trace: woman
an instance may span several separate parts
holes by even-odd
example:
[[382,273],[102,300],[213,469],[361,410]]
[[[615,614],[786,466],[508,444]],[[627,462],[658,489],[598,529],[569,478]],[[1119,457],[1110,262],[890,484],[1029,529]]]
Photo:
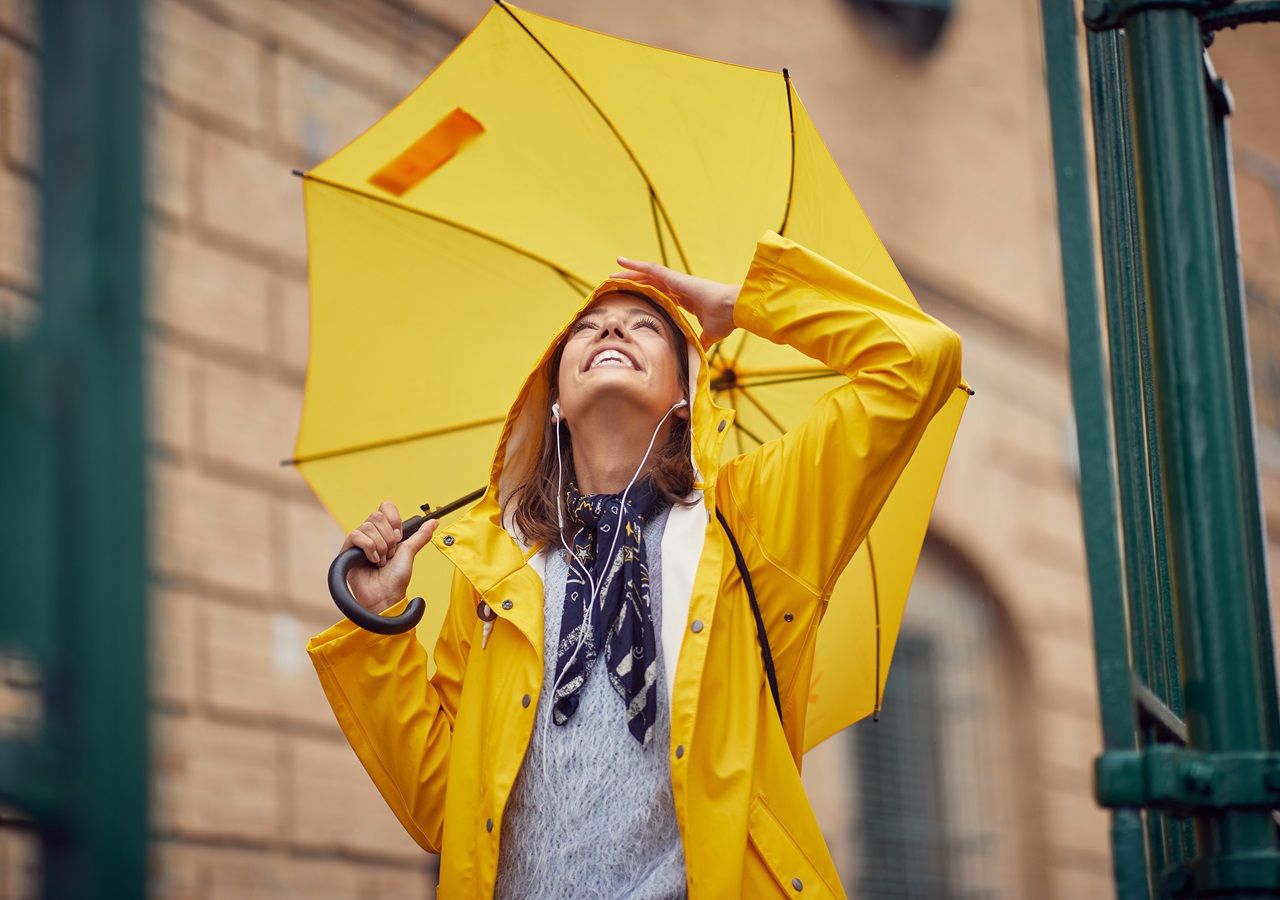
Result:
[[[307,645],[339,722],[364,766],[401,823],[424,848],[441,853],[441,897],[714,897],[843,896],[839,880],[798,774],[817,626],[835,581],[863,539],[930,420],[960,383],[960,339],[925,313],[787,239],[768,232],[759,242],[742,288],[683,275],[654,264],[618,259],[627,268],[598,287],[537,363],[507,417],[485,497],[462,519],[441,530],[432,523],[401,543],[397,510],[386,503],[347,538],[375,564],[350,580],[357,599],[369,609],[399,614],[414,554],[430,539],[456,566],[449,608],[435,651],[436,673],[427,679],[427,655],[413,634],[378,636],[343,621]],[[719,465],[732,414],[712,403],[704,347],[735,328],[791,346],[848,377],[785,436]],[[757,623],[735,553],[748,571],[776,671],[778,707],[762,665]],[[689,332],[676,302],[699,320],[701,340]]]

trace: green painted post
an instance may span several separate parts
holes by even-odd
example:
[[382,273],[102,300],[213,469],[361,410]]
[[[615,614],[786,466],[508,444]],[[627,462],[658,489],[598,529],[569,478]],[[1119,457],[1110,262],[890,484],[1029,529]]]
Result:
[[[1121,34],[1115,30],[1087,33],[1099,212],[1111,371],[1111,383],[1126,585],[1128,594],[1130,643],[1136,676],[1168,707],[1181,708],[1168,603],[1167,566],[1163,529],[1156,530],[1157,515],[1163,511],[1158,489],[1162,477],[1158,456],[1149,449],[1147,390],[1150,380],[1132,143],[1129,117],[1127,73]],[[1167,817],[1149,810],[1145,820],[1150,879],[1154,883],[1167,863],[1182,859],[1181,829]],[[1156,730],[1148,726],[1142,744],[1150,744],[1160,737]]]
[[1156,549],[1151,538],[1150,470],[1144,425],[1139,322],[1142,271],[1137,244],[1137,224],[1128,126],[1124,62],[1117,32],[1087,34],[1107,325],[1119,495],[1123,521],[1124,565],[1130,610],[1129,623],[1135,669],[1140,679],[1167,703],[1169,678],[1161,659],[1161,633],[1156,592]]
[[[1242,506],[1248,538],[1245,548],[1248,558],[1247,569],[1253,581],[1250,592],[1254,621],[1254,631],[1263,672],[1275,672],[1275,661],[1268,599],[1270,595],[1267,579],[1266,542],[1254,432],[1255,417],[1243,279],[1238,243],[1238,224],[1235,201],[1235,186],[1228,118],[1233,111],[1233,99],[1225,83],[1213,70],[1205,53],[1211,112],[1211,138],[1223,276],[1223,294],[1229,343],[1236,416],[1241,435],[1239,464],[1245,487]],[[1274,677],[1264,680],[1265,722],[1269,728],[1268,748],[1280,751],[1280,702]]]
[[45,0],[40,4],[42,165],[41,220],[43,347],[49,362],[49,411],[53,424],[52,465],[57,475],[49,501],[58,528],[48,537],[57,554],[52,596],[27,598],[27,602],[51,604],[57,642],[49,672],[48,704],[57,817],[54,827],[43,829],[45,897],[83,900],[146,897],[147,735],[145,513],[142,347],[142,32],[139,0]]
[[[1080,493],[1085,530],[1104,749],[1121,752],[1135,750],[1134,707],[1126,618],[1126,592],[1121,553],[1111,417],[1093,253],[1093,225],[1088,196],[1089,187],[1076,40],[1076,10],[1073,0],[1042,0],[1042,19],[1057,195],[1058,221],[1070,347],[1071,379],[1079,451]],[[1110,829],[1118,900],[1145,900],[1149,896],[1141,814],[1136,808],[1114,809]]]
[[[1273,726],[1267,721],[1265,673],[1257,649],[1245,510],[1247,474],[1239,471],[1243,437],[1236,413],[1229,329],[1222,297],[1223,281],[1199,19],[1190,9],[1137,7],[1124,21],[1132,92],[1143,245],[1155,386],[1159,450],[1165,460],[1170,569],[1179,634],[1186,721],[1191,747],[1207,751],[1264,751]],[[1277,832],[1267,809],[1234,809],[1196,813],[1197,861],[1175,874],[1165,889],[1242,896],[1271,896],[1276,877]]]
[[[1134,314],[1140,293],[1141,267],[1136,250],[1136,216],[1129,191],[1132,168],[1123,55],[1115,33],[1086,33],[1095,162],[1110,370],[1110,383],[1127,600],[1131,661],[1137,680],[1163,698],[1167,695],[1168,679],[1163,677],[1161,632],[1154,580],[1150,577],[1155,555],[1149,528],[1149,472],[1142,413],[1141,366]],[[1149,883],[1156,881],[1169,855],[1161,816],[1148,814],[1144,817]]]

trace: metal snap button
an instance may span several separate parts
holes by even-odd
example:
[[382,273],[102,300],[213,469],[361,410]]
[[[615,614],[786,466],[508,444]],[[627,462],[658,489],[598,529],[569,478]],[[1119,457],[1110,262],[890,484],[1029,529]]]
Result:
[[445,546],[452,546],[455,542],[456,538],[452,535],[447,535],[443,537],[442,541]]
[[784,614],[784,619],[786,622],[790,622],[794,620],[794,615],[791,613]]
[[508,599],[503,601],[501,605],[504,610],[510,610],[514,605],[512,600]]
[[675,751],[675,755],[677,759],[681,758],[684,754],[684,749],[683,745],[678,745]]
[[718,432],[722,432],[725,428],[727,424],[727,421],[722,419],[718,424],[717,429]]
[[694,620],[691,624],[691,631],[696,634],[701,632],[704,626],[701,620]]
[[492,832],[494,827],[494,823],[491,817],[485,821],[487,822],[485,826],[487,832]]
[[798,892],[803,891],[803,884],[801,880],[797,877],[792,879],[792,884],[793,888]]
[[523,708],[529,708],[531,701],[531,696],[528,694],[524,694],[521,701]]

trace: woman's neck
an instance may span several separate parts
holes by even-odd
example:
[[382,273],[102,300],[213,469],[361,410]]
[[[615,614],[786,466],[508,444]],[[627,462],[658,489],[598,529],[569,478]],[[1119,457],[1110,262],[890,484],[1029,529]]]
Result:
[[653,463],[654,451],[645,459],[646,450],[663,446],[669,437],[673,416],[662,422],[654,439],[655,422],[639,421],[629,416],[589,418],[572,429],[574,465],[579,490],[583,495],[620,493],[631,483],[643,461],[646,470]]

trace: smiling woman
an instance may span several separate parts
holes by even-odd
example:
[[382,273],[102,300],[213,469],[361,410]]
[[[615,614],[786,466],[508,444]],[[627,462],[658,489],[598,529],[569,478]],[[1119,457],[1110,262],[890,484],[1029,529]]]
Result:
[[[382,636],[342,621],[307,645],[323,686],[352,746],[400,822],[424,848],[442,853],[440,896],[644,898],[842,896],[841,883],[798,774],[818,628],[837,578],[863,540],[935,413],[960,385],[958,337],[912,304],[771,231],[760,239],[742,287],[689,276],[655,264],[619,258],[625,268],[596,288],[536,363],[507,417],[483,500],[438,536],[435,519],[402,542],[400,513],[388,502],[346,538],[375,564],[352,570],[351,589],[363,606],[400,615],[414,556],[430,537],[458,571],[428,680],[426,652],[412,632]],[[782,437],[721,463],[730,412],[712,402],[706,348],[736,327],[798,350],[846,378]],[[769,678],[761,654],[765,634],[772,649]],[[684,311],[699,322],[703,334],[693,335]]]

